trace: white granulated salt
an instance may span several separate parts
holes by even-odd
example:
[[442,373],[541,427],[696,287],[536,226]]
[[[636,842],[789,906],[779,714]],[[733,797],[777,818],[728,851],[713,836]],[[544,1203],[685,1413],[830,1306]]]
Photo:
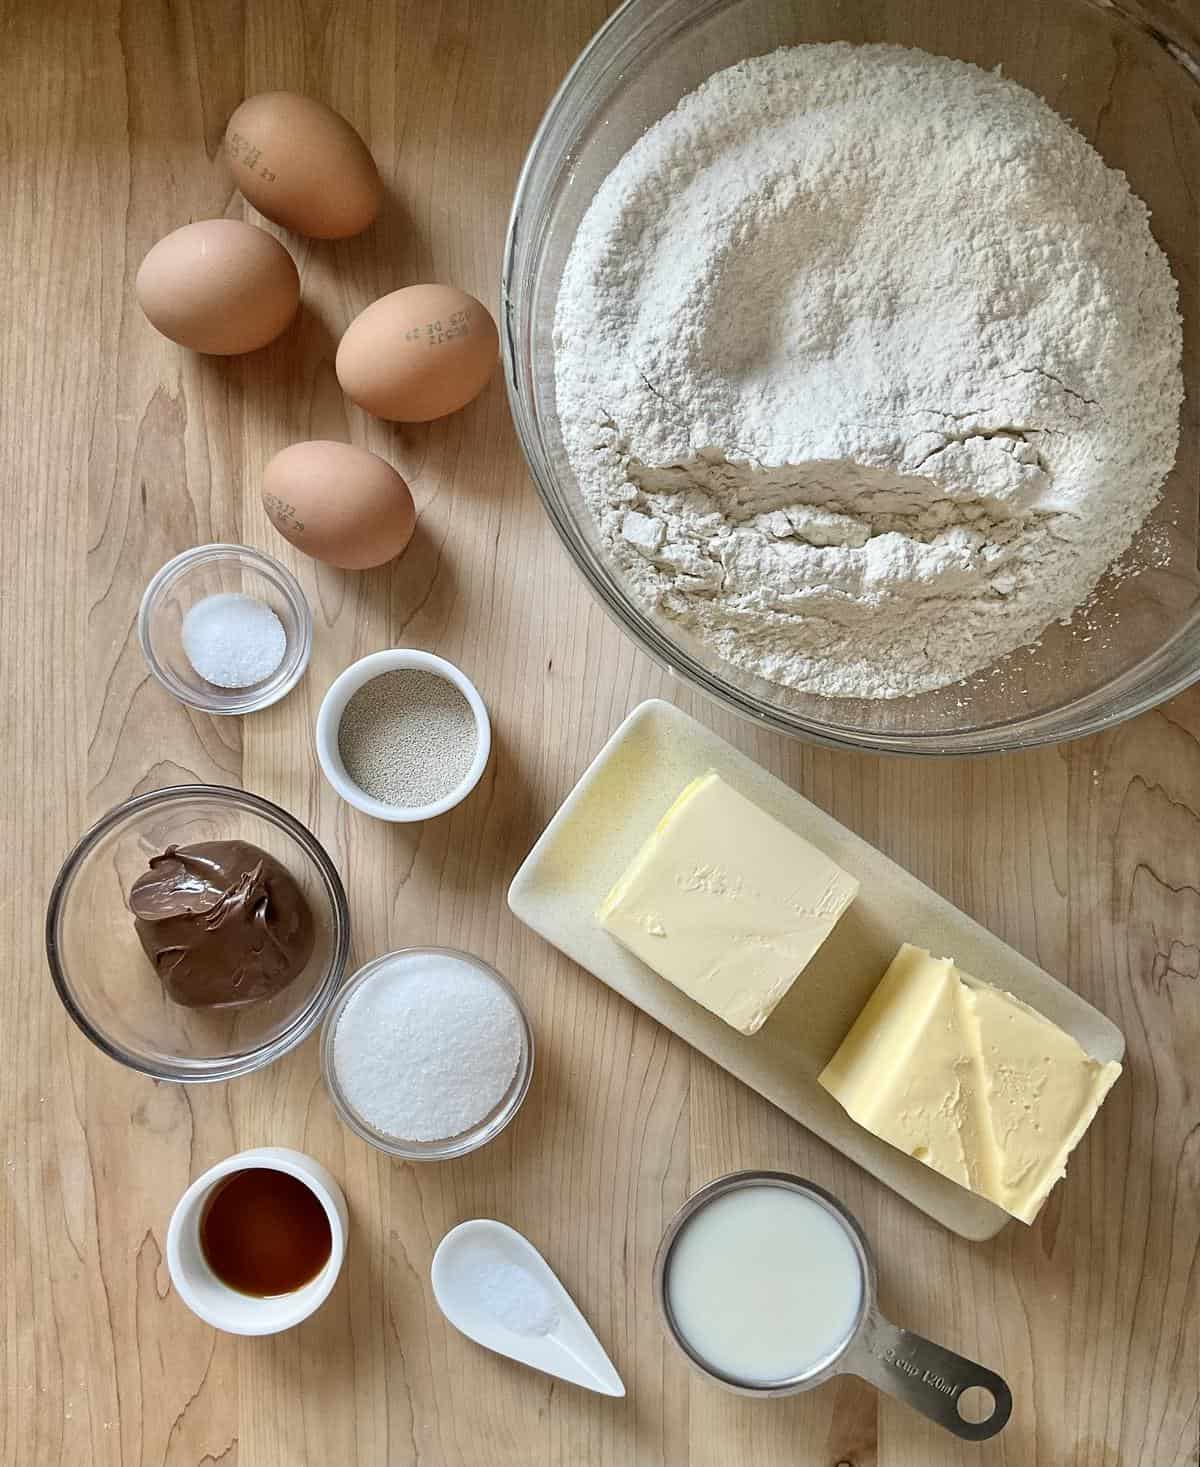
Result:
[[379,969],[347,1002],[334,1033],[333,1062],[338,1084],[353,1110],[372,1127],[397,1140],[419,1142],[447,1140],[472,1128],[498,1106],[512,1083],[522,1052],[523,1025],[514,1003],[501,987],[467,962],[450,955],[419,952],[401,955]]
[[582,221],[563,276],[556,312],[556,392],[567,452],[607,549],[636,595],[735,665],[784,685],[833,696],[888,698],[951,685],[1072,616],[1135,537],[1175,459],[1182,386],[1177,288],[1141,201],[1075,130],[1026,88],[964,63],[903,48],[838,44],[782,49],[717,73],[641,137],[602,185]]
[[459,1283],[490,1317],[506,1328],[523,1335],[547,1335],[558,1325],[559,1317],[555,1304],[539,1280],[525,1269],[505,1256],[499,1248],[475,1244],[458,1268]]
[[241,593],[218,593],[205,598],[191,606],[184,617],[181,630],[182,645],[189,662],[200,677],[218,687],[232,689],[249,687],[270,677],[280,666],[286,651],[286,632],[279,618],[271,608],[256,598]]

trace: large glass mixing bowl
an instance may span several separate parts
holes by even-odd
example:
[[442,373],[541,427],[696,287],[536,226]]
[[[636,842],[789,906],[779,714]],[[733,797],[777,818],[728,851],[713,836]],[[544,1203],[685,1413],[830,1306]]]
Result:
[[[961,753],[1006,750],[1077,737],[1146,709],[1200,678],[1200,570],[1197,563],[1200,473],[1200,14],[1161,0],[846,0],[627,0],[585,49],[555,97],[533,143],[517,188],[506,249],[502,287],[503,348],[511,405],[524,452],[554,526],[595,593],[646,652],[705,692],[769,726],[834,745],[910,753]],[[1186,392],[1178,461],[1141,539],[1151,568],[1104,579],[1089,616],[1049,628],[1040,641],[965,681],[924,695],[890,700],[832,699],[784,688],[735,667],[636,599],[603,550],[564,449],[555,403],[553,321],[562,270],[580,221],[601,182],[640,134],[715,70],[781,45],[834,40],[899,43],[997,68],[1042,96],[1087,136],[1110,165],[1121,168],[1152,211],[1154,233],[1171,262],[1180,287]]]

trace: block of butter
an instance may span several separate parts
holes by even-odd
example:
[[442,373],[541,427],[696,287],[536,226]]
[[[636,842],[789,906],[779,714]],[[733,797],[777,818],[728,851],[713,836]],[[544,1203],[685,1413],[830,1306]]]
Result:
[[745,1035],[756,1033],[815,953],[858,892],[858,882],[809,843],[741,795],[710,770],[683,789],[596,913],[598,923],[656,972]]
[[1028,1223],[1033,1221],[1051,1188],[1065,1173],[1067,1160],[1121,1071],[1120,1064],[1092,1060],[1074,1038],[1013,996],[958,970],[953,961],[904,944],[818,1081],[861,1126]]

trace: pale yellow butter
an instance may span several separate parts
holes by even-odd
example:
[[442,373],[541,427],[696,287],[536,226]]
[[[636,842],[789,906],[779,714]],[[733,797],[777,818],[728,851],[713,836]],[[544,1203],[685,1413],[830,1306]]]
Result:
[[597,922],[657,973],[744,1034],[757,1032],[857,894],[859,883],[818,850],[709,771],[685,787],[598,910]]
[[1075,1039],[1016,998],[957,969],[953,961],[904,944],[819,1080],[861,1126],[1027,1222],[1032,1222],[1053,1185],[1065,1174],[1067,1159],[1121,1071],[1120,1064],[1091,1059]]

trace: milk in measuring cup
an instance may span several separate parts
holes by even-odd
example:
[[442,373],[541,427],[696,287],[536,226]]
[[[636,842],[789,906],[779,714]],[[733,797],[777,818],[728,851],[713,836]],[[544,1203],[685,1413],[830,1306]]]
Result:
[[817,1201],[792,1189],[763,1184],[747,1186],[719,1195],[699,1209],[683,1226],[671,1249],[665,1276],[665,1296],[677,1329],[693,1353],[714,1373],[746,1384],[767,1385],[796,1379],[820,1368],[846,1343],[854,1329],[863,1297],[863,1274],[858,1252],[845,1226]]

